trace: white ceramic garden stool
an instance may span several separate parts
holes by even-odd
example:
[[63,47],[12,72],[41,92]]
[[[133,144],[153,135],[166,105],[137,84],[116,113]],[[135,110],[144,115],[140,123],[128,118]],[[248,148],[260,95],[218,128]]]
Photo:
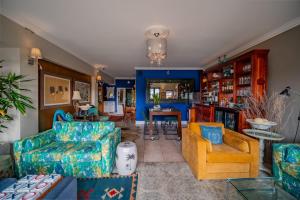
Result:
[[122,142],[117,146],[116,159],[116,166],[119,174],[122,175],[129,175],[135,172],[136,167],[137,163],[137,149],[136,144],[130,141],[124,141],[126,142]]

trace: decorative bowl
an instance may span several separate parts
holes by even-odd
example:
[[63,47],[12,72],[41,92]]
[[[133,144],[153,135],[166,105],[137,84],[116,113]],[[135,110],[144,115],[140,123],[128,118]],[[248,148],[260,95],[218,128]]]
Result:
[[277,125],[277,123],[275,122],[269,121],[257,122],[253,119],[246,119],[246,121],[250,124],[253,129],[267,130],[271,128],[273,126]]
[[78,107],[80,108],[80,109],[84,111],[86,111],[92,106],[88,105],[82,105]]

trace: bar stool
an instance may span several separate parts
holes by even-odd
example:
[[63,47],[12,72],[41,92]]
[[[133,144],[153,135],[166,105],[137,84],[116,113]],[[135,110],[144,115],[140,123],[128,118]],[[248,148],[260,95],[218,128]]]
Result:
[[[163,118],[165,119],[162,122],[161,126],[166,139],[174,140],[178,139],[177,138],[178,122],[176,117],[174,116],[168,116]],[[177,136],[175,137],[168,137],[171,136]]]
[[147,108],[143,113],[145,123],[144,124],[144,140],[158,140],[159,138],[159,133],[157,120],[155,119],[152,121],[154,122],[153,127],[152,136],[150,136],[150,126],[149,115],[149,111]]

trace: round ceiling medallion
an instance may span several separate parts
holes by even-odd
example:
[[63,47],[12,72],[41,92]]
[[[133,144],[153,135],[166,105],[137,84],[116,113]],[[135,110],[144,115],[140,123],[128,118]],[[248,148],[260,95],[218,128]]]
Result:
[[152,26],[151,26],[146,29],[145,36],[147,39],[160,38],[167,38],[169,35],[169,30],[166,26],[160,25],[154,25]]

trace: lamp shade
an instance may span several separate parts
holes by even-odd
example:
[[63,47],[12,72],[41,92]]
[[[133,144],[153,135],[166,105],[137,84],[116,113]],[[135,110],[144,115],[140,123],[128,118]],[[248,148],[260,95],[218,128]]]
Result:
[[73,91],[72,101],[73,100],[81,100],[80,92],[78,91]]
[[41,59],[42,57],[41,50],[38,48],[32,48],[31,51],[31,55],[30,53],[31,58],[37,59]]

